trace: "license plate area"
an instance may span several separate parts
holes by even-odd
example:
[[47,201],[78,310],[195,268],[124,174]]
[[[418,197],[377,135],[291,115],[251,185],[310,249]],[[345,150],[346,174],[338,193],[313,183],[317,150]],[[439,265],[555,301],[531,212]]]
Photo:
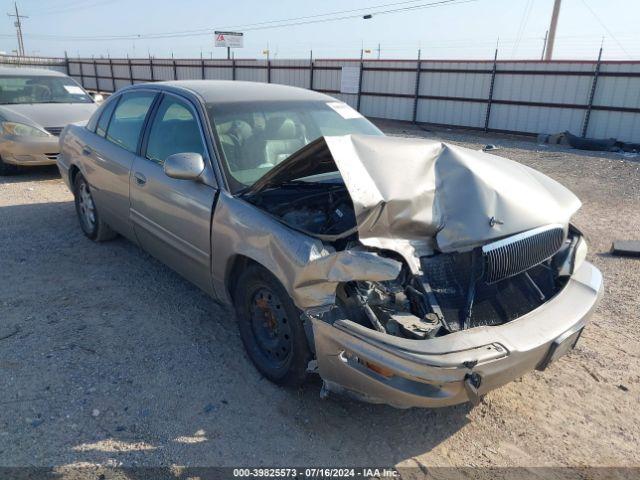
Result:
[[553,362],[573,349],[577,343],[585,326],[580,326],[562,334],[562,335],[554,340],[542,362],[537,367],[538,370],[544,370]]

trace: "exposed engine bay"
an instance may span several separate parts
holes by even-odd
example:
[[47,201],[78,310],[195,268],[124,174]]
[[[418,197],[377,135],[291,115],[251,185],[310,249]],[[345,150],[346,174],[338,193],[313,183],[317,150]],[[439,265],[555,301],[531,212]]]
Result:
[[[401,262],[403,266],[398,278],[388,281],[353,281],[339,284],[336,294],[337,315],[386,334],[404,338],[424,340],[475,327],[501,325],[520,317],[537,308],[557,294],[567,282],[567,263],[573,260],[581,233],[571,226],[567,235],[562,225],[551,225],[508,237],[465,252],[438,252],[420,258],[421,274],[414,274],[397,252],[376,250],[378,254]],[[346,188],[339,180],[318,182],[298,180],[247,195],[246,200],[277,218],[290,227],[323,240],[337,250],[354,249],[370,249],[359,243],[353,204]]]
[[[319,182],[294,181],[244,197],[251,203],[278,218],[284,223],[290,227],[315,237],[330,241],[349,240],[355,240],[356,222],[353,204],[347,190],[342,182]],[[343,241],[336,245],[337,250],[343,249],[347,242]]]

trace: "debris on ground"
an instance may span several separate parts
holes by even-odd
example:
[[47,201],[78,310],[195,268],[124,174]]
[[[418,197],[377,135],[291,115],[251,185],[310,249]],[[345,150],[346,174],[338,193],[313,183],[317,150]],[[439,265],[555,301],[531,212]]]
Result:
[[500,147],[494,144],[487,144],[482,147],[482,151],[485,152],[489,152],[493,151],[501,149],[500,148]]
[[640,257],[640,241],[636,240],[630,240],[632,241],[624,240],[617,240],[612,243],[611,253],[617,256]]
[[537,138],[538,144],[567,145],[580,150],[614,152],[625,153],[625,156],[635,156],[640,154],[640,144],[628,142],[620,141],[615,138],[598,139],[578,136],[574,135],[568,131],[554,134],[539,134]]

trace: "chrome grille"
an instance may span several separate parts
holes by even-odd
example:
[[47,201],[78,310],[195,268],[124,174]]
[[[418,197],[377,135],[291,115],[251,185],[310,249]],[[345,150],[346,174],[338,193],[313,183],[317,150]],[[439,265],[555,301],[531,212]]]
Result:
[[485,281],[490,284],[519,274],[541,263],[554,255],[561,248],[564,238],[564,231],[563,226],[554,224],[530,230],[484,246],[482,250],[485,258]]
[[62,131],[64,127],[46,127],[45,130],[49,133],[55,136],[59,136]]

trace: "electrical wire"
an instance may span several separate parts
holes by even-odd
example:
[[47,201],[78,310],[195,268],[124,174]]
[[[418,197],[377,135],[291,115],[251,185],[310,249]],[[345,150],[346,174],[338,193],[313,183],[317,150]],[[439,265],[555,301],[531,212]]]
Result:
[[518,30],[515,43],[512,52],[512,58],[515,56],[519,47],[522,36],[524,33],[533,5],[533,0],[527,0],[521,21]]
[[581,1],[594,17],[607,32],[612,39],[616,42],[622,51],[626,54],[629,59],[632,59],[632,56],[628,53],[624,47],[618,40],[615,35],[614,35],[591,7],[587,4],[586,0]]
[[[58,35],[36,34],[28,35],[32,38],[41,39],[54,39],[74,41],[99,41],[157,39],[191,37],[209,35],[215,32],[212,28],[172,32],[166,32],[147,34],[137,34],[92,36],[86,35],[70,36]],[[259,23],[271,23],[271,25],[241,26],[243,31],[261,30],[319,23],[335,22],[360,17],[362,13],[328,18],[311,18],[315,16],[300,17],[293,19],[265,22]],[[369,11],[371,15],[384,15],[431,8],[475,2],[476,0],[441,0],[419,5],[408,6],[385,10],[375,10],[371,9],[416,2],[399,2],[354,10],[352,11]],[[320,15],[325,17],[342,13],[344,11],[324,14]],[[232,27],[220,27],[220,29],[228,29]],[[277,24],[275,22],[287,22]]]

